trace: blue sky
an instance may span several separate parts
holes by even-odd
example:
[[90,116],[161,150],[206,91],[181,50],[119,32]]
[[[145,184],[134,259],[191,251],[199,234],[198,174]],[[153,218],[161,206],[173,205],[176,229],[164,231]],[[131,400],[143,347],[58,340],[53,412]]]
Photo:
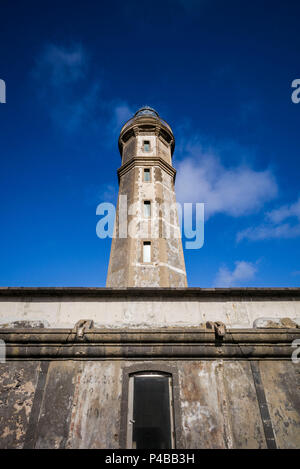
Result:
[[0,78],[5,80],[7,89],[6,104],[0,104],[0,209],[1,219],[0,242],[0,286],[105,286],[111,239],[100,240],[96,235],[96,206],[103,201],[116,202],[118,187],[116,171],[120,164],[117,142],[120,126],[143,104],[151,105],[172,127],[176,140],[174,164],[178,172],[176,183],[177,199],[182,202],[206,202],[205,244],[201,250],[184,250],[189,286],[211,287],[216,286],[300,286],[300,190],[299,185],[300,163],[299,133],[300,105],[291,101],[291,82],[300,76],[299,2],[186,0],[120,1],[28,1],[1,2],[0,55]]

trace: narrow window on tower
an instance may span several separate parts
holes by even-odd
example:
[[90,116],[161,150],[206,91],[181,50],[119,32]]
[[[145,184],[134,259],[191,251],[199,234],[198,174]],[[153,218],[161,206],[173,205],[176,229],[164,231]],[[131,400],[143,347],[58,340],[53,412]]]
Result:
[[152,372],[145,372],[130,376],[129,381],[129,395],[127,445],[128,448],[141,449],[170,449],[174,448],[174,437],[172,403],[172,378],[168,375]]
[[144,171],[144,180],[145,182],[149,182],[150,180],[150,168],[145,168]]
[[149,152],[150,150],[150,141],[146,140],[144,141],[143,142],[143,148],[144,152]]
[[146,218],[150,218],[151,216],[151,202],[149,201],[144,201],[144,217]]
[[143,243],[143,262],[151,263],[151,242],[147,242],[149,241]]

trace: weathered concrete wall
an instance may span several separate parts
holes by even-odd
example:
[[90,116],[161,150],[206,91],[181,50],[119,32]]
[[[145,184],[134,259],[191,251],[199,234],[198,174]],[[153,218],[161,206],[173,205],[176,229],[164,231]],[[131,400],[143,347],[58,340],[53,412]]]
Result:
[[[134,363],[159,371],[167,362],[135,361],[118,360],[114,361],[67,361],[41,362],[12,361],[0,365],[0,448],[120,448],[122,383],[127,368],[131,368]],[[176,434],[177,448],[267,448],[265,425],[262,420],[259,399],[253,377],[250,361],[218,360],[171,361],[167,364],[173,369],[177,369],[179,378],[179,398],[174,407],[180,418]],[[300,448],[300,423],[299,366],[289,361],[262,361],[257,361],[265,395],[277,448]]]
[[27,431],[34,398],[37,387],[37,383],[40,370],[40,362],[24,362],[11,362],[4,364],[0,364],[0,448],[23,448]]
[[37,291],[16,289],[7,291],[5,295],[0,295],[0,327],[10,326],[15,321],[27,321],[42,322],[45,326],[54,328],[73,327],[77,321],[84,318],[93,320],[98,327],[111,328],[121,328],[184,327],[188,326],[197,327],[207,321],[221,321],[227,326],[233,328],[246,328],[253,327],[253,323],[259,318],[272,318],[273,322],[277,318],[291,318],[300,324],[300,303],[299,290],[284,298],[274,292],[266,293],[265,297],[240,294],[221,298],[214,294],[210,297],[200,294],[194,294],[184,289],[176,295],[162,289],[157,289],[156,296],[150,295],[146,290],[135,293],[131,290],[115,291],[117,290],[97,291],[93,294],[87,291],[82,295],[74,293],[70,296],[67,289],[63,289],[61,294],[56,293],[55,289],[51,289],[42,295]]
[[122,164],[124,164],[128,162],[136,153],[136,140],[133,136],[124,146],[123,151]]
[[163,138],[159,137],[157,140],[158,151],[162,158],[169,164],[171,164],[172,159],[171,158],[171,150],[169,145],[167,145]]
[[120,420],[121,384],[121,362],[88,362],[82,365],[80,371],[77,375],[69,435],[67,443],[68,448],[114,448],[119,447]]
[[300,364],[289,363],[278,361],[280,362],[272,362],[272,366],[267,362],[261,362],[260,367],[262,382],[264,387],[276,438],[278,448],[300,448],[300,429],[299,425],[300,403]]
[[266,448],[266,442],[250,366],[249,362],[239,361],[235,362],[218,360],[199,363],[194,362],[179,364],[181,383],[187,383],[182,388],[183,425],[185,442],[188,448]]

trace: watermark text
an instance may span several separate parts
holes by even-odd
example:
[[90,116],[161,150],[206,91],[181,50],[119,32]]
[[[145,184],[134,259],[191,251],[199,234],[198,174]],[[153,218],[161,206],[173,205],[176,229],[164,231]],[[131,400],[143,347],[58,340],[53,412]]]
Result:
[[0,79],[0,103],[6,103],[6,85],[4,80]]
[[300,79],[294,79],[292,82],[291,87],[296,89],[292,92],[291,96],[291,99],[294,104],[298,104],[300,101]]
[[198,203],[194,204],[190,203],[170,203],[166,202],[160,203],[154,201],[145,206],[143,202],[136,202],[128,205],[127,200],[127,195],[121,194],[119,198],[117,210],[112,203],[105,202],[101,203],[97,206],[96,212],[101,218],[97,223],[96,230],[97,236],[102,239],[109,238],[158,239],[158,238],[171,239],[181,239],[184,232],[186,249],[199,249],[203,247],[204,243],[204,203]]
[[292,342],[291,346],[295,349],[292,354],[292,362],[295,364],[299,364],[300,362],[300,356],[299,358],[300,352],[300,339],[296,339]]

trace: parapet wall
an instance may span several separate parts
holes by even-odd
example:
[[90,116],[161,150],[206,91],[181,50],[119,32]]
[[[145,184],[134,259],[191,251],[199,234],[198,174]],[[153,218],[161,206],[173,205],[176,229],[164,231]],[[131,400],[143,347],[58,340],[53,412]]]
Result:
[[210,321],[220,321],[230,328],[255,328],[280,325],[280,319],[288,318],[293,324],[300,325],[300,288],[287,289],[211,289],[189,288],[168,289],[160,288],[151,289],[145,288],[118,289],[102,288],[0,288],[0,327],[29,327],[72,328],[81,319],[93,320],[95,327],[113,329],[128,328],[132,329],[139,328],[184,327],[199,327]]

